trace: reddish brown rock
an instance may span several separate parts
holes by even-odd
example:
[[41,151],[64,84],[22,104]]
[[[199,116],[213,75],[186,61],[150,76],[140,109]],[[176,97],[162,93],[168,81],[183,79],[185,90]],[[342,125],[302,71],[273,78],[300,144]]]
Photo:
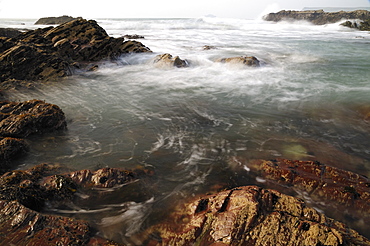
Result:
[[25,171],[19,170],[8,172],[0,176],[0,242],[12,245],[88,245],[92,246],[103,245],[118,245],[116,243],[94,236],[94,230],[84,221],[58,216],[42,214],[43,208],[47,202],[49,206],[62,205],[72,201],[77,190],[82,188],[87,189],[94,187],[106,188],[127,183],[149,173],[144,170],[137,170],[131,171],[113,168],[104,168],[94,172],[87,170],[65,173],[65,169],[58,165],[41,164]]
[[2,245],[69,245],[86,245],[95,246],[99,245],[103,246],[114,245],[119,245],[101,238],[95,237],[93,232],[89,225],[85,221],[77,220],[71,218],[41,214],[25,207],[16,201],[4,201],[0,200],[0,241]]
[[143,170],[137,169],[133,171],[115,168],[103,168],[96,171],[86,170],[82,170],[70,173],[65,176],[69,177],[75,183],[80,186],[89,187],[110,188],[115,186],[120,185],[137,180],[141,176],[145,175],[150,174],[150,171]]
[[264,189],[254,186],[248,186],[220,192],[216,194],[206,196],[178,205],[165,221],[147,230],[147,240],[143,240],[143,245],[260,245],[360,245],[369,245],[370,241],[344,225],[327,217],[313,209],[306,206],[304,202],[293,197],[285,195],[273,190]]
[[328,166],[318,162],[310,161],[295,161],[283,159],[267,161],[262,160],[250,162],[247,166],[257,171],[265,179],[274,181],[285,186],[293,187],[310,195],[311,198],[321,201],[330,201],[353,209],[365,215],[370,215],[370,181],[368,178],[349,171],[344,170]]
[[256,57],[252,56],[250,57],[246,56],[242,56],[240,57],[236,57],[224,58],[216,60],[216,62],[226,63],[231,64],[237,64],[244,65],[252,67],[258,67],[260,66],[260,62],[259,61]]

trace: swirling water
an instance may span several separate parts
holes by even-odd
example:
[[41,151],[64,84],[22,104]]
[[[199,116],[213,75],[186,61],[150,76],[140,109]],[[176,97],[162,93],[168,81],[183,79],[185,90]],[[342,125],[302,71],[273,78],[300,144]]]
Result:
[[[153,178],[145,179],[108,191],[81,195],[80,199],[68,207],[54,211],[86,219],[95,225],[103,236],[130,244],[139,244],[133,235],[166,213],[166,207],[183,198],[220,189],[252,184],[265,185],[264,180],[250,173],[248,167],[241,167],[230,161],[236,155],[247,160],[280,158],[307,160],[315,160],[366,175],[370,175],[370,132],[368,115],[370,106],[370,38],[369,33],[351,30],[336,24],[314,26],[307,23],[270,23],[257,20],[245,20],[210,18],[193,19],[101,19],[97,21],[113,38],[129,34],[138,34],[146,37],[141,42],[152,50],[153,54],[137,54],[125,56],[114,62],[102,62],[98,71],[78,74],[54,83],[50,83],[34,90],[13,92],[10,100],[29,100],[35,98],[60,106],[68,118],[68,130],[57,135],[32,136],[29,140],[32,146],[29,155],[17,163],[23,168],[45,162],[58,162],[75,169],[110,167],[134,168],[138,166],[152,168],[155,173]],[[151,62],[155,55],[169,53],[189,61],[190,68],[157,68]],[[263,64],[259,69],[216,63],[214,59],[241,55],[256,56]],[[2,25],[13,26],[20,23],[8,20]],[[204,45],[215,46],[209,50],[202,50]],[[29,20],[25,27],[35,28]]]

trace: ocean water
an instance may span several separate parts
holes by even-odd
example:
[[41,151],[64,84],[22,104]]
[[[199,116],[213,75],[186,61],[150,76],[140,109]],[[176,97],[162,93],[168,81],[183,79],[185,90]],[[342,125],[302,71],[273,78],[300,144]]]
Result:
[[[62,133],[33,136],[28,140],[31,146],[29,155],[16,163],[20,169],[46,162],[60,163],[74,169],[109,167],[133,168],[142,167],[153,169],[155,175],[113,190],[81,193],[79,199],[62,208],[50,208],[49,212],[85,219],[94,225],[102,236],[131,245],[140,245],[140,240],[134,235],[165,216],[172,205],[199,194],[245,185],[255,184],[265,187],[270,187],[246,166],[235,165],[232,159],[238,157],[248,160],[281,158],[317,161],[364,175],[370,176],[370,119],[367,115],[370,111],[370,33],[348,29],[337,24],[316,26],[303,22],[287,23],[272,23],[259,20],[226,19],[205,17],[194,19],[97,19],[98,23],[113,37],[134,34],[143,35],[145,39],[138,40],[151,49],[154,53],[123,56],[115,62],[103,61],[96,72],[82,73],[44,85],[37,89],[11,92],[8,99],[18,101],[40,99],[60,106],[68,119],[68,130]],[[191,64],[188,68],[160,68],[152,64],[154,56],[165,53],[185,59]],[[242,55],[255,56],[261,61],[261,67],[255,68],[216,63],[215,59]],[[35,20],[0,20],[0,27],[37,28],[33,24]],[[365,235],[370,229],[361,222],[345,221]],[[315,207],[331,216],[335,216],[323,202],[316,203],[305,197]],[[204,45],[214,46],[209,50],[203,50]],[[292,191],[291,195],[300,195]]]

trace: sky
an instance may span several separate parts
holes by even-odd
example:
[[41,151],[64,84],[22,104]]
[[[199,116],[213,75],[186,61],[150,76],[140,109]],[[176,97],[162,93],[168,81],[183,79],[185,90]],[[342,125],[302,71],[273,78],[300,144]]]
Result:
[[264,14],[281,10],[301,10],[305,7],[370,7],[370,0],[269,0],[260,0],[256,1],[248,0],[188,0],[184,1],[166,0],[143,0],[133,1],[111,0],[64,0],[60,1],[44,0],[0,0],[0,18],[36,18],[67,15],[75,17],[92,18],[195,18],[208,15],[212,15],[223,18],[255,19]]

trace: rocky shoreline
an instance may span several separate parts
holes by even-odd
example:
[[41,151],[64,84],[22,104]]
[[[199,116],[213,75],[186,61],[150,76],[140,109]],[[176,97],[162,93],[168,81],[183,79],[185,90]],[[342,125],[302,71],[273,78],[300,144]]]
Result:
[[348,12],[343,11],[337,12],[324,12],[323,10],[297,11],[289,11],[283,10],[276,13],[271,13],[262,18],[267,21],[279,22],[280,21],[307,21],[312,23],[316,25],[323,25],[343,21],[342,25],[352,28],[355,28],[364,31],[369,31],[370,29],[369,23],[370,19],[370,12],[365,10],[359,10]]
[[[45,205],[57,207],[74,200],[77,194],[96,189],[107,189],[129,183],[139,179],[155,175],[151,169],[126,170],[115,168],[105,168],[93,171],[89,170],[72,171],[55,164],[41,164],[27,170],[14,170],[13,159],[28,152],[27,137],[31,135],[66,130],[67,126],[64,113],[58,106],[38,100],[32,100],[23,102],[0,101],[0,242],[11,245],[120,245],[109,240],[96,236],[96,230],[85,221],[43,213]],[[342,223],[329,218],[310,207],[301,200],[274,190],[251,186],[246,186],[222,191],[181,202],[164,220],[140,233],[137,237],[142,245],[273,245],[277,242],[281,245],[370,245],[370,241]],[[0,89],[6,91],[11,88],[28,87],[41,81],[51,81],[56,82],[61,78],[72,75],[77,71],[86,72],[97,68],[100,61],[117,59],[123,54],[152,52],[140,42],[110,37],[95,21],[77,18],[54,27],[49,27],[23,32],[6,37],[0,37]],[[249,162],[236,157],[228,160],[236,165],[247,166],[250,171],[279,186],[289,189],[295,189],[331,203],[334,209],[349,208],[353,209],[350,215],[355,219],[363,219],[367,224],[370,220],[369,214],[370,182],[368,178],[348,171],[330,167],[322,163],[285,160],[257,160]],[[169,54],[155,56],[153,64],[159,67],[170,67],[187,68],[191,62]],[[249,67],[260,67],[260,61],[254,56],[222,58],[214,62],[237,64]]]

